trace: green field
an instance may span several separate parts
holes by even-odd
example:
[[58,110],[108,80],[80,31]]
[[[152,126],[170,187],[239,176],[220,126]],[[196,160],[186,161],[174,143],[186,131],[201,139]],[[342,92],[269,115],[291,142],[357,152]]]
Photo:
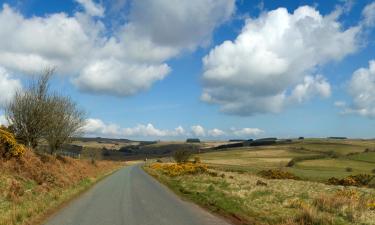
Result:
[[[169,171],[180,171],[167,168],[168,163],[160,163],[155,167],[144,167],[148,172],[180,195],[198,204],[230,219],[236,224],[298,225],[375,225],[375,219],[375,191],[373,183],[362,187],[331,185],[327,184],[327,180],[332,177],[340,178],[358,174],[375,174],[375,141],[363,140],[308,139],[310,140],[294,140],[288,143],[284,142],[266,146],[233,148],[217,150],[195,155],[194,157],[200,157],[203,165],[207,165],[207,171],[195,174],[169,175]],[[287,179],[267,179],[259,175],[260,170],[276,169],[290,172],[302,179],[293,180]],[[201,165],[198,163],[191,163],[187,168]]]
[[[324,181],[331,177],[336,177],[340,178],[345,176],[363,173],[371,174],[375,168],[375,152],[365,152],[367,148],[371,150],[375,145],[375,141],[371,140],[343,140],[321,139],[309,139],[307,140],[296,140],[291,143],[285,144],[279,144],[268,146],[235,148],[222,151],[205,153],[199,155],[204,163],[206,163],[218,169],[233,171],[246,171],[255,172],[266,169],[277,168],[282,168],[289,171],[306,180],[313,180]],[[295,158],[300,159],[291,167],[287,167],[288,162]],[[315,159],[308,159],[312,157]]]

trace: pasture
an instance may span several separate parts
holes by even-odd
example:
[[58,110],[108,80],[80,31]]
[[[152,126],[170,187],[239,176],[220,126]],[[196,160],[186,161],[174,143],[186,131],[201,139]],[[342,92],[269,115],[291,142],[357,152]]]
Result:
[[[267,146],[246,147],[227,149],[220,151],[204,153],[199,155],[202,161],[207,164],[220,170],[257,172],[266,169],[281,168],[293,173],[303,179],[319,181],[324,181],[331,177],[336,177],[340,178],[361,173],[371,174],[375,168],[375,154],[374,150],[375,144],[375,140],[345,140],[323,139],[309,139],[305,140],[295,140],[290,143],[283,143]],[[288,167],[288,163],[293,159],[295,159],[294,165]]]

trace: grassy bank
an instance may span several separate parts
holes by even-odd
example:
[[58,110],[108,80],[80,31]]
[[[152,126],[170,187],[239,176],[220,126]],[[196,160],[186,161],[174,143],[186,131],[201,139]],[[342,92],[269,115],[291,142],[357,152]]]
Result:
[[375,213],[373,204],[375,203],[375,190],[367,188],[333,186],[314,182],[290,180],[272,180],[264,179],[250,173],[221,171],[212,169],[205,171],[183,173],[181,169],[173,169],[172,173],[163,169],[163,164],[156,167],[145,167],[146,171],[168,186],[177,193],[211,210],[227,217],[238,224],[279,224],[292,225],[301,224],[306,225],[310,224],[319,225],[360,224],[375,224]]
[[101,179],[124,165],[125,163],[100,161],[78,160],[64,157],[44,155],[39,156],[28,150],[24,156],[20,159],[0,160],[0,225],[33,224],[39,224],[42,219],[47,215],[52,212],[62,204],[82,192],[86,190]]

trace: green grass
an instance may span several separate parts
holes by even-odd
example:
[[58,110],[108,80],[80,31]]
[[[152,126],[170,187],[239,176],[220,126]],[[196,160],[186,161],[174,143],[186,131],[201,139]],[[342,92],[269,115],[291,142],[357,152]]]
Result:
[[352,160],[367,162],[372,163],[373,163],[374,167],[375,170],[375,152],[368,152],[366,153],[357,154],[353,155],[347,157]]
[[[337,191],[343,187],[326,185],[325,184],[305,181],[285,180],[266,180],[250,173],[243,173],[216,171],[219,175],[224,174],[224,176],[211,176],[207,173],[195,175],[186,175],[174,177],[169,177],[157,170],[153,170],[149,167],[145,167],[146,171],[165,184],[178,194],[216,213],[218,213],[234,221],[238,224],[265,224],[272,225],[276,224],[280,225],[287,220],[292,221],[287,224],[294,225],[301,224],[294,221],[307,210],[311,211],[311,216],[313,220],[317,221],[323,218],[321,223],[310,223],[313,224],[336,225],[347,225],[351,224],[360,225],[367,225],[374,224],[375,218],[375,214],[370,210],[366,208],[347,208],[352,203],[350,202],[345,205],[332,208],[327,211],[317,209],[314,205],[315,200],[323,195],[325,199],[334,196]],[[374,189],[350,187],[349,189],[359,193],[362,199],[369,199],[375,195]],[[259,186],[255,183],[259,180],[266,182],[268,186]],[[353,205],[361,203],[353,201]],[[348,217],[347,215],[354,215],[354,217]],[[293,204],[294,202],[302,204]]]
[[[332,177],[336,177],[340,178],[361,173],[371,174],[373,169],[375,169],[375,152],[364,153],[365,149],[375,147],[375,141],[371,140],[343,140],[321,139],[307,139],[302,141],[294,141],[293,143],[268,146],[234,148],[223,151],[204,153],[199,155],[203,162],[214,168],[226,171],[253,172],[254,173],[264,169],[283,168],[306,180],[321,181],[325,181]],[[285,167],[291,159],[298,159],[293,167]],[[354,170],[350,172],[345,171],[348,167]],[[313,161],[308,159],[314,157]]]

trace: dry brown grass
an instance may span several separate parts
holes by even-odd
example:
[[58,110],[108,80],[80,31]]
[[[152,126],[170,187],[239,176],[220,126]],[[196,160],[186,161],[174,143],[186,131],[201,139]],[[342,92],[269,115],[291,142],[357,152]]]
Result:
[[57,157],[49,155],[36,155],[32,150],[27,150],[22,158],[13,158],[9,160],[0,159],[0,208],[2,211],[0,214],[0,225],[27,224],[32,220],[39,217],[52,208],[57,206],[81,191],[87,188],[104,175],[124,165],[124,163],[115,162],[99,161],[94,165],[88,160],[80,160],[59,156]]
[[[375,190],[367,188],[353,187],[345,188],[316,182],[292,180],[284,180],[276,179],[266,180],[250,173],[245,173],[229,172],[210,169],[207,173],[195,175],[185,175],[174,177],[169,177],[155,170],[151,171],[148,169],[150,173],[156,172],[159,179],[169,185],[172,189],[196,202],[217,212],[221,212],[227,215],[234,215],[244,221],[255,221],[254,224],[264,224],[303,225],[324,225],[375,224],[375,210],[372,210],[371,199],[375,198]],[[258,185],[259,181],[266,183],[268,185]],[[217,176],[211,176],[212,172],[216,172]]]

